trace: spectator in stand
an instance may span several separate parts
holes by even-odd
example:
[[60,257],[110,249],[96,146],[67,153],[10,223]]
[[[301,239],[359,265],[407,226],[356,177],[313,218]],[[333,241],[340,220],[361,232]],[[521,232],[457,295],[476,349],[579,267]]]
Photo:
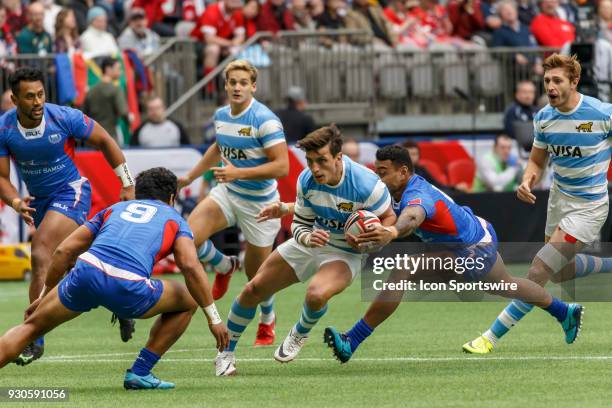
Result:
[[469,192],[469,187],[464,183],[460,183],[453,187],[441,184],[437,179],[435,179],[427,169],[419,164],[420,160],[420,148],[413,140],[408,140],[401,145],[407,149],[414,167],[414,173],[422,177],[431,184],[448,194],[455,194],[461,192]]
[[484,19],[485,25],[485,29],[478,35],[482,37],[487,45],[491,44],[493,32],[497,29],[501,27],[502,22],[497,12],[497,0],[481,0],[481,11]]
[[494,146],[492,150],[477,160],[477,169],[472,191],[477,192],[494,191],[492,192],[513,191],[518,187],[517,183],[521,167],[516,156],[512,154],[513,140],[508,136],[504,134],[500,134],[495,139]]
[[342,145],[342,154],[346,156],[356,163],[361,163],[360,158],[361,153],[359,143],[353,138],[346,138]]
[[600,0],[599,2],[597,11],[598,15],[598,24],[599,30],[598,34],[600,38],[607,40],[608,42],[612,42],[612,0]]
[[119,61],[113,58],[107,57],[101,62],[102,77],[100,82],[90,89],[86,96],[83,108],[83,112],[99,123],[114,139],[118,141],[116,128],[120,118],[130,119],[126,98],[122,90],[114,84],[121,76],[121,65]]
[[[120,26],[112,6],[107,0],[69,0],[69,6],[67,7],[74,11],[78,29],[81,34],[88,28],[89,24],[88,13],[92,8],[97,7],[104,9],[107,18],[106,31],[109,31],[113,36],[117,36],[119,34]],[[112,3],[113,0],[109,1]]]
[[412,15],[416,17],[419,23],[418,26],[421,33],[427,37],[427,46],[438,43],[445,43],[449,41],[452,29],[452,25],[449,19],[446,9],[435,0],[419,0],[419,6],[414,8],[411,12]]
[[465,40],[470,41],[474,35],[484,29],[485,26],[484,19],[481,9],[480,0],[451,0],[447,7],[449,19],[452,25],[452,35],[461,38]]
[[292,0],[290,10],[293,16],[294,23],[294,28],[297,30],[315,30],[315,23],[311,14],[311,6],[309,0]]
[[[350,29],[365,30],[369,32],[373,37],[374,41],[374,46],[382,48],[394,47],[397,43],[397,37],[390,22],[386,18],[381,7],[378,4],[374,5],[368,0],[353,0],[352,7],[349,9],[345,19],[346,28]],[[351,42],[358,44],[362,44],[367,40],[363,37],[356,36],[351,38]]]
[[325,9],[325,5],[323,0],[309,0],[307,6],[309,9],[310,14],[314,20],[323,13]]
[[2,5],[7,11],[7,22],[10,32],[14,35],[22,30],[26,26],[28,22],[25,8],[23,6],[20,0],[2,0]]
[[248,0],[242,9],[242,13],[245,21],[245,35],[247,39],[253,36],[257,31],[257,18],[260,9],[260,5],[258,0]]
[[[517,82],[514,102],[507,108],[504,114],[504,132],[513,139],[518,140],[515,130],[515,124],[519,122],[531,124],[538,109],[535,104],[536,100],[536,85],[531,81],[526,80]],[[531,145],[527,146],[521,146],[524,150],[529,151],[531,150]]]
[[523,24],[529,27],[532,21],[535,17],[537,15],[538,11],[536,6],[534,0],[518,0],[518,11],[519,21]]
[[65,8],[60,11],[57,17],[55,24],[55,52],[60,53],[72,53],[76,51],[80,51],[81,47],[76,20],[74,13],[71,9]]
[[540,5],[540,13],[534,19],[531,24],[530,29],[536,40],[539,45],[547,47],[561,47],[575,40],[575,27],[570,23],[560,18],[558,14],[559,0],[541,0]]
[[29,24],[23,28],[16,38],[17,42],[18,52],[21,54],[29,54],[46,55],[52,53],[52,47],[53,43],[50,35],[44,29],[43,23],[44,19],[44,7],[39,3],[32,3],[28,8],[28,13],[27,13]]
[[82,48],[85,58],[93,58],[101,56],[111,56],[116,54],[119,50],[115,39],[112,34],[106,31],[107,27],[107,15],[105,10],[100,7],[93,7],[88,11],[87,18],[89,26],[83,33],[80,38]]
[[571,24],[576,25],[578,18],[578,12],[576,7],[571,0],[559,0],[559,4],[557,8],[557,14],[561,19],[571,23]]
[[16,47],[16,43],[7,21],[7,11],[5,7],[0,7],[0,58],[3,58],[12,55],[16,54],[17,50]]
[[7,90],[3,92],[0,98],[0,114],[3,114],[11,109],[15,107],[15,105],[12,100],[11,95],[12,95],[12,91],[8,88]]
[[287,143],[295,143],[316,129],[314,119],[308,114],[304,112],[307,104],[304,92],[299,86],[291,86],[287,93],[287,107],[275,112],[281,121],[283,126]]
[[141,58],[147,57],[156,51],[160,45],[160,39],[159,35],[147,27],[147,22],[144,10],[139,8],[134,8],[129,11],[128,18],[129,25],[125,29],[118,40],[119,46],[122,50],[129,49],[134,50],[138,55]]
[[235,53],[237,49],[245,40],[245,24],[244,17],[241,10],[242,6],[242,0],[221,0],[208,6],[201,17],[191,35],[205,42],[204,75],[210,73],[219,62],[220,57]]
[[398,38],[398,46],[405,48],[421,48],[427,46],[427,41],[425,37],[421,35],[417,29],[418,23],[418,19],[410,14],[410,8],[414,8],[418,5],[418,1],[414,0],[392,0],[389,5],[384,10],[385,16],[393,28],[395,34]]
[[266,0],[266,2],[261,5],[256,21],[257,29],[259,31],[269,31],[276,34],[279,31],[293,31],[295,28],[292,12],[286,6],[285,0]]
[[343,0],[329,0],[325,2],[323,13],[315,17],[316,26],[318,30],[322,31],[327,30],[338,30],[346,27],[345,19],[348,10],[347,3]]
[[62,8],[60,5],[55,4],[54,0],[42,0],[40,1],[44,8],[44,20],[43,25],[45,30],[53,37],[55,36],[55,23],[58,15]]
[[145,11],[148,23],[150,28],[161,36],[164,37],[171,37],[175,35],[175,29],[173,24],[165,21],[166,17],[163,6],[167,0],[134,0],[131,7],[134,8],[141,8]]
[[183,127],[177,122],[166,117],[166,112],[164,103],[160,97],[154,97],[147,102],[146,108],[147,120],[142,123],[136,130],[130,141],[130,146],[151,147],[173,147],[190,144],[189,139]]

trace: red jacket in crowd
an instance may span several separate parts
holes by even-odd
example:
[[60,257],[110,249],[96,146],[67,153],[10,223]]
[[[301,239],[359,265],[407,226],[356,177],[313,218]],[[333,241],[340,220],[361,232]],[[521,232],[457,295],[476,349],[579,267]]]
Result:
[[485,28],[485,23],[480,4],[480,0],[473,0],[472,3],[473,12],[471,14],[466,11],[466,4],[469,0],[460,1],[452,0],[447,4],[447,12],[453,27],[452,35],[460,37],[464,39],[469,39],[477,32]]
[[531,21],[530,29],[536,40],[539,45],[549,47],[561,47],[567,43],[575,41],[575,27],[570,23],[555,16],[551,16],[543,14],[539,14]]
[[164,0],[134,0],[131,8],[142,8],[145,12],[149,27],[155,23],[161,22],[164,18],[165,14],[162,8],[162,4],[166,1]]
[[282,30],[294,30],[294,19],[292,14],[289,9],[283,6],[277,8],[273,5],[271,0],[267,0],[261,7],[256,20],[257,31],[269,31],[275,33]]
[[219,1],[206,7],[205,11],[199,19],[197,24],[191,34],[194,37],[202,41],[204,40],[204,32],[212,34],[222,38],[229,39],[244,32],[245,28],[245,24],[244,17],[240,9],[235,11],[230,15],[226,14],[223,1]]

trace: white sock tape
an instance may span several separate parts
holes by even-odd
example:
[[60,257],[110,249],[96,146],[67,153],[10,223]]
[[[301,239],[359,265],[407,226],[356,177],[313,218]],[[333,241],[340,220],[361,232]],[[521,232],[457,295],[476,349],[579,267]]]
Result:
[[554,274],[562,270],[569,262],[569,260],[551,244],[549,243],[541,248],[536,255],[539,258],[551,269]]

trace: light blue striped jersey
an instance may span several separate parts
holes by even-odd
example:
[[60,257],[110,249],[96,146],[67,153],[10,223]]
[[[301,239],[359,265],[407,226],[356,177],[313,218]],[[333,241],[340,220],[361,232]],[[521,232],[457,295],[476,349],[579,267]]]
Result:
[[[216,141],[222,156],[228,160],[236,167],[242,168],[259,166],[269,161],[264,150],[279,143],[286,143],[282,125],[278,117],[268,108],[263,104],[253,99],[250,105],[240,114],[233,116],[229,105],[219,108],[214,115],[214,123],[216,131]],[[253,201],[270,201],[277,197],[277,184],[275,179],[268,179],[264,180],[236,180],[226,184],[229,191],[246,200]]]
[[570,112],[561,112],[557,109],[547,105],[537,113],[534,119],[534,146],[543,149],[547,149],[552,161],[553,177],[553,184],[551,188],[560,192],[570,197],[592,201],[606,198],[608,194],[607,189],[607,173],[611,155],[609,142],[612,126],[612,105],[582,94],[579,103],[575,109]]
[[368,210],[380,217],[391,205],[391,197],[386,186],[374,172],[344,156],[343,161],[343,172],[341,180],[336,186],[331,186],[317,183],[308,168],[302,171],[297,181],[297,196],[294,210],[296,219],[311,223],[314,218],[314,228],[323,229],[330,232],[330,239],[327,245],[349,252],[356,252],[347,243],[344,234],[344,226],[347,219],[355,210]]

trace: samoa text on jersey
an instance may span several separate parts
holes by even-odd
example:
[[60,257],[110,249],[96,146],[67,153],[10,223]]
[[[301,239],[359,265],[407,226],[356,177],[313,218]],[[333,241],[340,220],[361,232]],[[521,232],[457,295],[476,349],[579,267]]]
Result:
[[35,197],[47,197],[63,186],[80,179],[80,174],[74,162],[74,154],[75,140],[87,140],[91,134],[94,127],[94,121],[78,110],[67,107],[46,103],[44,107],[43,119],[37,128],[25,129],[18,123],[16,109],[12,109],[0,117],[0,156],[11,156],[15,161],[30,194]]
[[548,151],[552,161],[553,177],[552,189],[557,190],[568,197],[592,201],[607,198],[607,173],[610,161],[610,147],[608,138],[612,129],[612,105],[582,94],[576,108],[569,112],[562,112],[548,105],[539,111],[534,119],[534,146]]
[[[253,99],[251,103],[244,111],[237,115],[233,116],[229,105],[219,108],[214,114],[214,124],[216,132],[216,141],[222,156],[233,164],[236,168],[254,167],[267,163],[268,159],[264,149],[286,141],[282,125],[278,117],[268,108],[263,104]],[[267,179],[265,180],[237,180],[227,183],[227,187],[230,192],[248,201],[270,201],[277,195],[277,184],[275,179]]]
[[134,200],[118,203],[101,211],[85,224],[96,237],[87,253],[95,257],[81,255],[80,259],[87,261],[95,260],[96,266],[112,274],[112,271],[121,271],[117,275],[127,271],[148,279],[156,262],[165,257],[173,250],[175,240],[182,236],[193,239],[192,233],[187,223],[174,208],[158,200]]
[[391,205],[391,197],[386,186],[373,171],[355,162],[343,155],[343,171],[341,180],[337,185],[333,186],[317,183],[308,168],[304,169],[298,178],[297,187],[297,198],[295,208],[295,214],[303,220],[314,220],[314,228],[329,231],[330,235],[328,245],[349,252],[356,252],[348,244],[344,235],[344,225],[350,215],[356,210],[368,210],[380,217]]

